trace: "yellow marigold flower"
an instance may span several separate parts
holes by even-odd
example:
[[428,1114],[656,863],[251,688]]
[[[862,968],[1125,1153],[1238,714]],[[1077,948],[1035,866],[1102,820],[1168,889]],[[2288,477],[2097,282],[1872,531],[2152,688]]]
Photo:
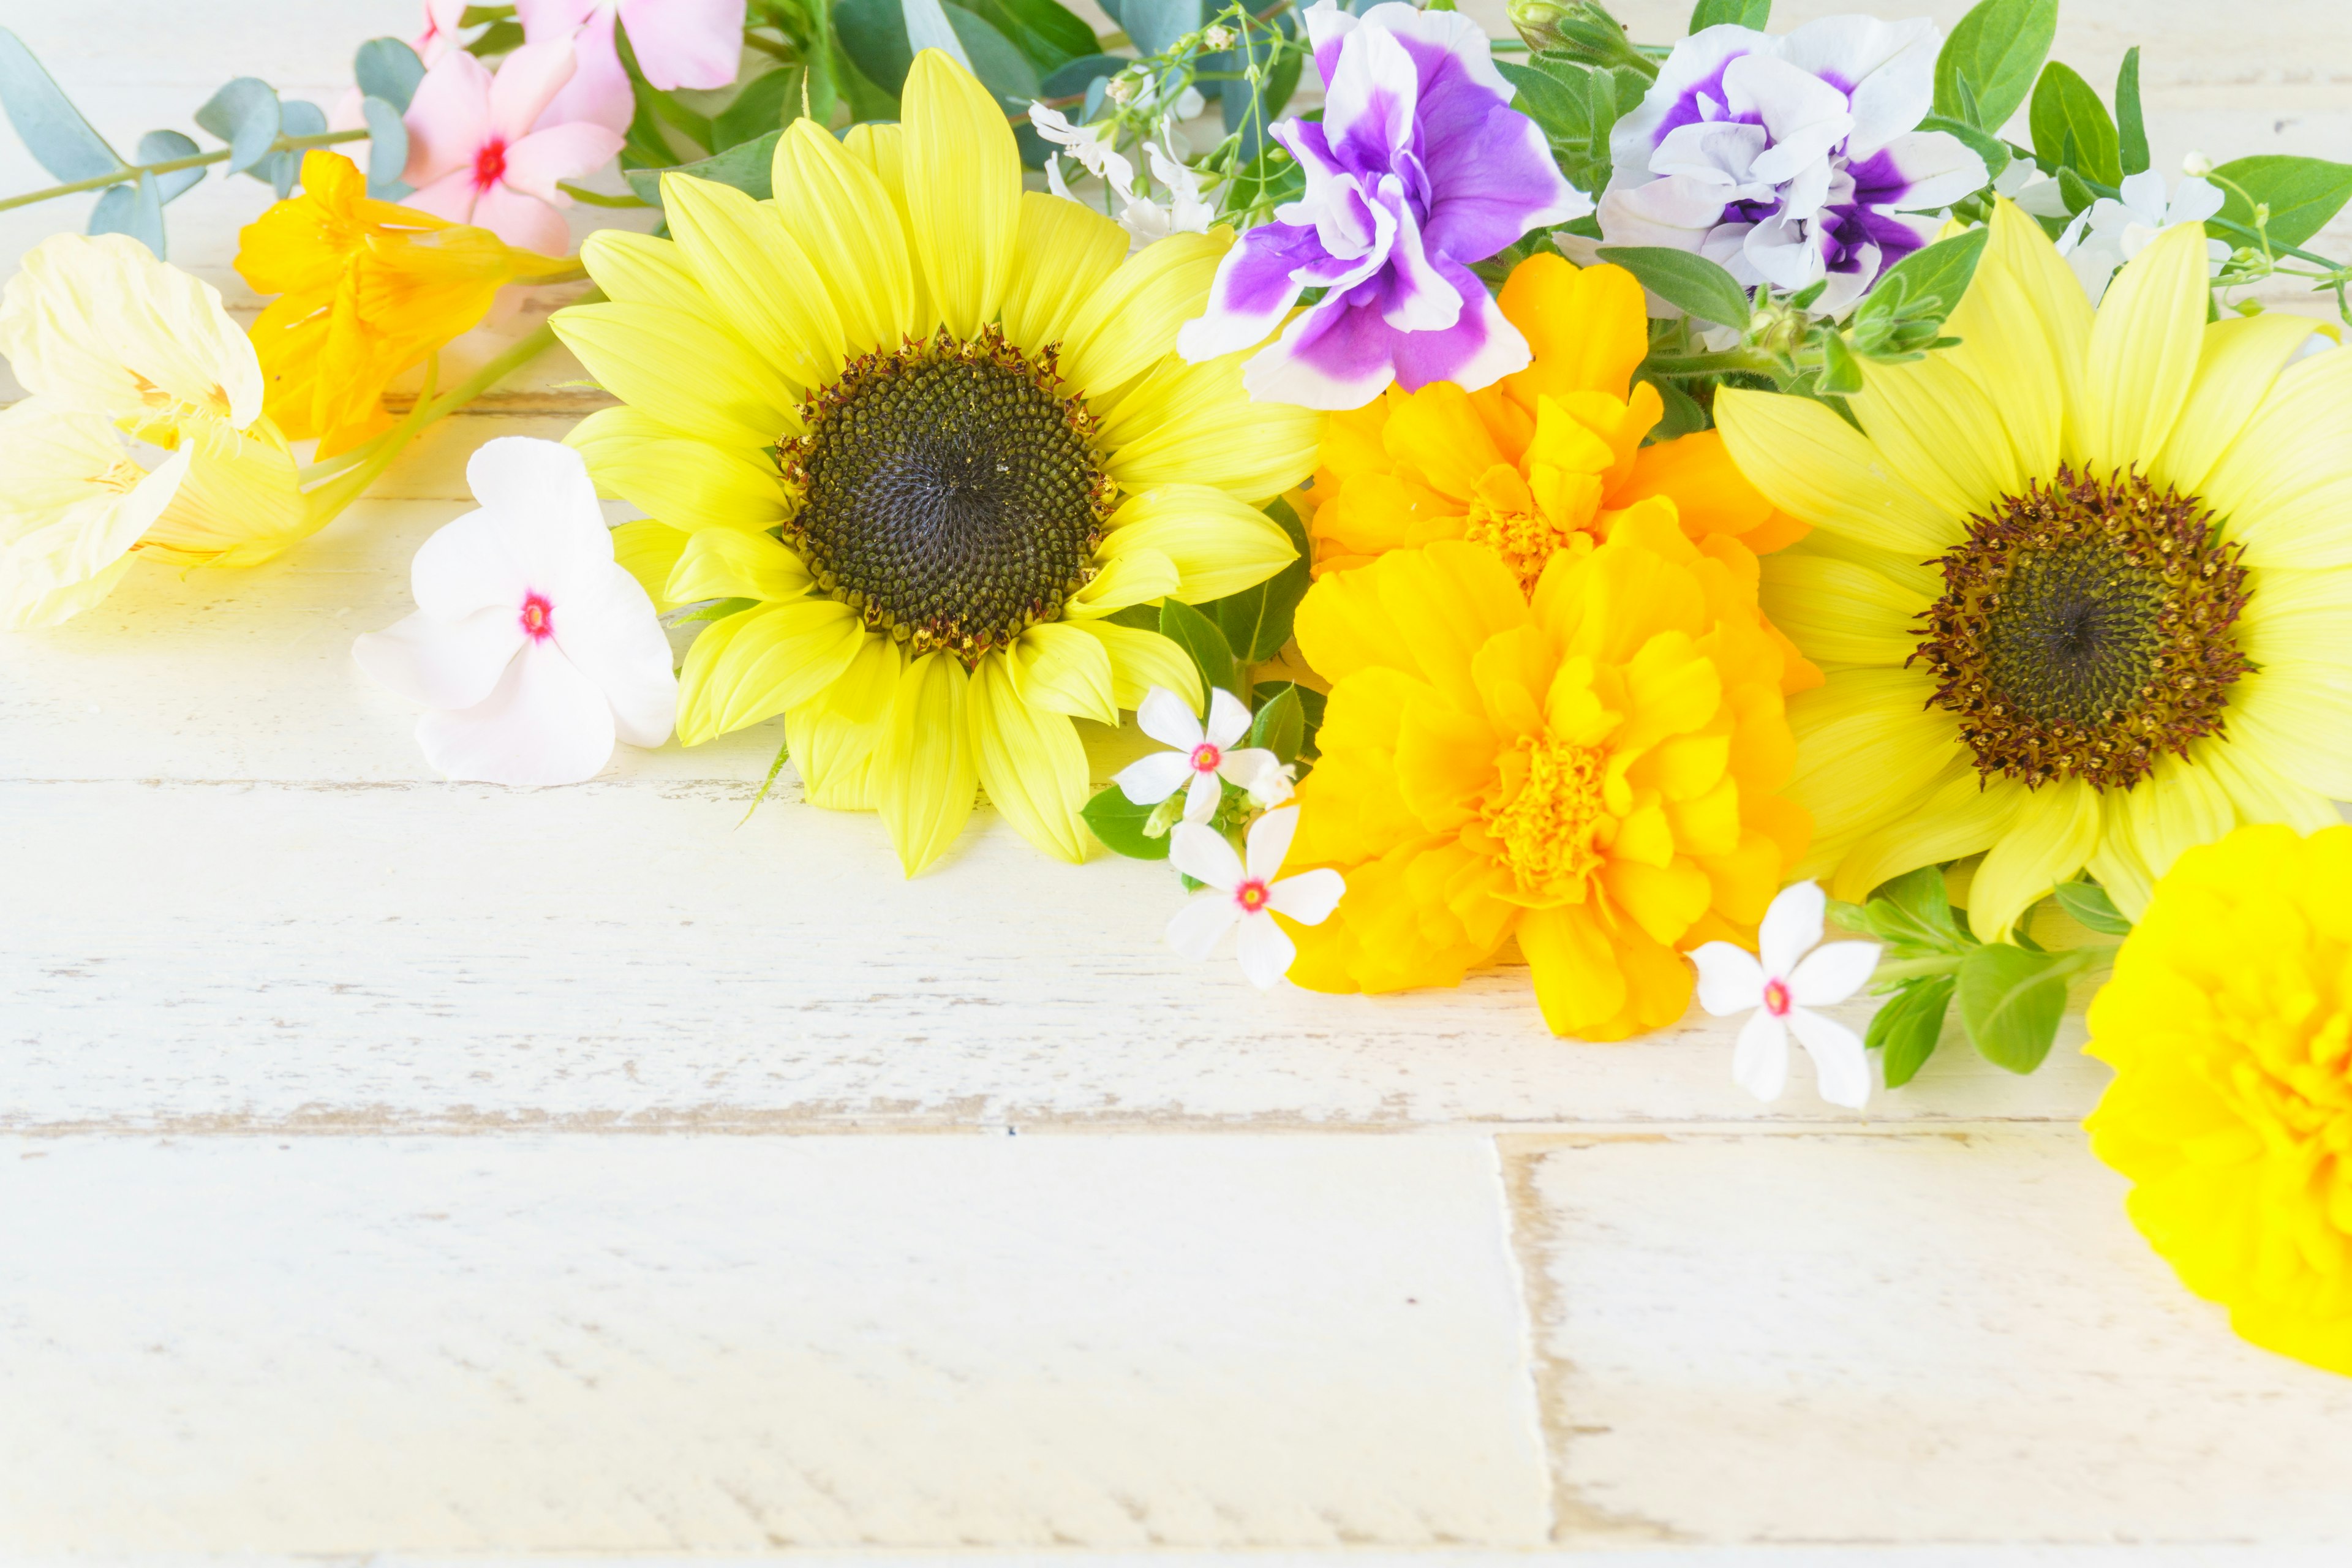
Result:
[[1689,536],[1733,535],[1758,553],[1777,548],[1806,531],[1743,479],[1713,430],[1643,447],[1664,411],[1655,388],[1631,381],[1649,345],[1643,290],[1625,269],[1608,265],[1580,270],[1559,256],[1539,254],[1517,266],[1498,297],[1501,310],[1527,338],[1535,355],[1529,367],[1475,394],[1445,382],[1409,394],[1394,387],[1362,410],[1333,416],[1324,440],[1310,525],[1318,572],[1358,565],[1387,551],[1415,548],[1443,538],[1491,543],[1531,590],[1555,551],[1606,537],[1617,516],[1652,496],[1670,497]]
[[1198,693],[1192,664],[1171,640],[1107,618],[1136,604],[1222,598],[1276,574],[1295,555],[1285,533],[1254,506],[1310,474],[1321,416],[1245,398],[1237,354],[1192,366],[1172,352],[1179,324],[1200,312],[1231,234],[1176,235],[1129,258],[1125,231],[1076,202],[1022,189],[1018,150],[1001,107],[968,72],[927,49],[908,76],[901,124],[857,126],[845,141],[803,119],[777,143],[771,201],[675,174],[662,186],[671,240],[603,230],[583,257],[609,301],[559,311],[554,330],[625,406],[591,415],[572,436],[600,486],[652,515],[616,552],[642,577],[670,564],[657,601],[722,603],[689,649],[681,676],[679,738],[689,745],[783,713],[791,754],[813,804],[878,812],[909,874],[942,854],[969,817],[977,786],[1032,843],[1072,860],[1085,857],[1089,768],[1073,719],[1115,723],[1156,685]]
[[[286,439],[264,415],[261,374],[253,352],[211,287],[161,261],[128,237],[59,235],[31,251],[0,302],[0,349],[31,395],[0,415],[0,626],[17,629],[55,625],[105,597],[138,554],[175,564],[251,564],[271,557],[320,526],[327,518],[306,502]],[[133,458],[126,437],[166,451],[152,471]]]
[[2183,850],[2252,821],[2320,826],[2336,820],[2328,798],[2352,795],[2352,354],[2326,353],[2290,365],[2315,323],[2273,313],[2208,323],[2207,254],[2200,225],[2176,225],[2122,271],[2096,312],[2040,226],[2006,203],[1998,205],[1982,265],[1948,327],[1961,345],[1906,365],[1867,365],[1853,426],[1814,401],[1731,389],[1715,409],[1731,453],[1761,490],[1817,531],[1764,563],[1764,608],[1828,678],[1790,705],[1801,758],[1792,794],[1812,812],[1820,833],[1808,866],[1847,900],[1914,868],[1985,851],[1971,890],[1970,917],[1980,936],[1999,936],[2055,884],[2087,866],[2129,915]]
[[1320,578],[1297,613],[1300,648],[1332,683],[1317,766],[1298,788],[1301,815],[1292,861],[1341,870],[1348,889],[1334,917],[1316,928],[1286,926],[1301,950],[1291,978],[1314,989],[1381,991],[1452,983],[1516,946],[1529,964],[1547,1022],[1556,1033],[1614,1039],[1671,1022],[1685,1009],[1694,981],[1680,951],[1719,938],[1754,947],[1755,928],[1808,834],[1803,814],[1778,794],[1793,763],[1780,650],[1758,622],[1756,558],[1734,539],[1686,539],[1669,502],[1658,498],[1623,510],[1599,547],[1556,553],[1529,598],[1510,564],[1489,546],[1446,540]]
[[2135,1184],[2126,1205],[2135,1224],[2193,1292],[2228,1307],[2235,1330],[2254,1343],[2339,1373],[2352,1373],[2352,827],[2336,826],[2305,837],[2276,825],[2242,827],[2219,843],[2187,850],[2159,881],[2089,1013],[2090,1051],[2117,1073],[2087,1123],[2095,1153]]
[[486,229],[456,225],[416,209],[365,197],[365,178],[347,157],[316,149],[303,157],[301,194],[276,204],[241,232],[236,269],[257,292],[280,295],[257,320],[251,336],[266,378],[266,409],[290,440],[317,437],[321,458],[389,428],[381,396],[390,382],[481,321],[502,285],[577,272],[575,263],[508,247]]

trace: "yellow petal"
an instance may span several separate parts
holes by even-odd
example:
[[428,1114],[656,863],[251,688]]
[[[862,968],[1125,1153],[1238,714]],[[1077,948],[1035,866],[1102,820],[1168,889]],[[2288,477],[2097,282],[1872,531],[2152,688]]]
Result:
[[[679,741],[690,746],[762,721],[814,698],[851,665],[867,635],[853,611],[827,598],[801,597],[738,613],[709,624],[689,647],[680,675]],[[735,537],[713,532],[712,539]]]
[[184,478],[142,538],[142,550],[149,560],[173,565],[252,566],[273,558],[332,521],[334,510],[309,503],[301,491],[297,467],[286,441],[266,418],[242,432],[217,426],[197,431],[191,442],[193,456]]
[[194,453],[176,453],[149,473],[129,459],[107,416],[34,396],[0,412],[0,628],[18,630],[55,625],[106,595],[132,558],[128,552],[173,499]]
[[1012,278],[1013,247],[1018,230],[1022,174],[1014,137],[1002,108],[972,76],[937,49],[926,49],[917,56],[903,88],[904,176],[910,234],[919,267],[943,322],[953,334],[969,339],[998,314]]
[[813,580],[800,556],[765,534],[730,529],[709,529],[692,533],[686,542],[662,595],[669,603],[682,605],[719,599],[746,597],[776,602],[798,597],[807,591]]
[[2248,563],[2259,566],[2314,568],[2352,565],[2352,353],[2342,349],[2312,356],[2284,371],[2205,480],[2202,495],[2223,517],[2231,535],[2245,543]]
[[1241,384],[1242,365],[1254,351],[1245,351],[1195,365],[1172,357],[1164,361],[1115,405],[1101,435],[1110,475],[1125,489],[1135,490],[1176,481],[1211,485],[1245,501],[1256,502],[1295,488],[1314,473],[1326,416],[1287,404],[1253,402]]
[[1715,411],[1725,442],[1744,475],[1779,508],[1818,528],[1908,556],[1939,553],[1959,540],[1963,531],[1956,516],[1935,506],[1899,477],[1886,457],[1827,407],[1808,398],[1727,388],[1717,398]]
[[777,526],[788,514],[784,486],[772,463],[688,437],[645,434],[643,428],[594,423],[621,410],[603,410],[574,429],[565,441],[580,451],[599,490],[623,498],[661,521],[682,530],[724,529],[755,532]]
[[[1991,233],[1978,277],[1983,278],[1988,268],[2015,289],[1997,285],[1987,296],[1985,306],[2003,312],[2020,307],[2030,312],[2030,320],[2001,321],[2008,371],[2004,375],[1979,358],[1963,360],[1980,376],[2013,431],[2018,431],[2021,459],[2039,458],[2038,416],[2009,412],[2009,400],[2021,395],[2016,376],[2032,374],[2033,343],[2047,348],[2054,378],[2046,393],[2031,395],[2026,407],[2039,409],[2044,397],[2055,398],[2061,411],[2061,455],[2080,464],[2081,386],[2095,313],[2080,283],[2039,223],[2005,199],[1998,199],[1989,226]],[[1958,317],[1972,326],[1981,321],[1964,297]]]
[[790,710],[785,716],[786,740],[792,763],[803,781],[803,797],[806,804],[831,810],[874,810],[877,803],[872,764],[883,725],[878,719],[860,721],[844,716],[821,700]]
[[1083,301],[1073,319],[1060,366],[1065,378],[1088,396],[1108,396],[1171,353],[1180,326],[1202,310],[1220,261],[1233,241],[1231,231],[1221,226],[1212,234],[1176,234],[1150,246],[1130,258]]
[[2098,846],[2101,817],[2099,794],[2079,779],[2066,779],[2028,792],[2017,813],[1979,865],[1969,890],[1969,925],[1981,941],[2004,940],[2018,919],[2057,883],[2078,872]]
[[2096,471],[2148,468],[2169,436],[2197,372],[2209,299],[2206,240],[2202,224],[2179,224],[2165,230],[2115,278],[2098,311],[2085,360],[2083,415],[2084,454]]
[[1118,268],[1127,254],[1129,237],[1116,222],[1076,202],[1042,193],[1023,193],[1013,274],[1003,305],[1003,322],[1008,340],[1033,352],[1065,342],[1080,308]]
[[982,658],[971,676],[968,713],[980,781],[992,804],[1032,845],[1072,862],[1084,861],[1091,837],[1077,815],[1088,797],[1088,771],[1085,753],[1070,719],[1060,712],[1034,709],[1023,701],[1003,656],[993,654]]
[[641,584],[659,612],[674,607],[666,596],[667,583],[689,536],[686,531],[652,520],[638,520],[616,525],[612,531],[615,562]]
[[2290,359],[2318,327],[2312,320],[2273,311],[2252,317],[2230,317],[2204,327],[2196,374],[2177,422],[2147,474],[2153,482],[2200,494],[2216,462],[2243,431]]
[[1154,688],[1164,688],[1181,696],[1198,712],[1203,699],[1198,669],[1188,654],[1173,641],[1159,633],[1099,620],[1061,623],[1101,643],[1110,659],[1113,700],[1119,709],[1136,710]]
[[850,353],[894,349],[916,327],[912,262],[898,207],[870,164],[852,155],[819,122],[803,116],[787,127],[773,153],[772,178],[776,212],[787,234],[822,273]]
[[823,274],[787,231],[775,207],[732,187],[674,173],[662,175],[663,204],[671,230],[712,304],[715,317],[792,383],[804,388],[827,383],[837,375],[844,360],[843,327]]
[[658,305],[715,319],[716,310],[678,245],[672,240],[620,229],[599,229],[583,241],[580,258],[599,288],[610,301]]
[[1852,562],[1811,554],[1801,546],[1760,558],[1761,586],[1759,599],[1769,616],[1811,659],[1828,663],[1901,665],[1917,647],[1916,619],[1934,601]]
[[1922,670],[1899,668],[1855,668],[1831,671],[1822,686],[1790,698],[1787,715],[1798,744],[1796,771],[1787,793],[1813,815],[1818,828],[1817,855],[1833,855],[1939,778],[1962,749],[1950,715],[1926,706],[1936,685]]
[[2227,716],[2230,735],[2243,761],[2338,799],[2352,799],[2352,675],[2341,664],[2278,659],[2242,679],[2230,694]]
[[874,758],[876,804],[906,875],[912,877],[934,861],[956,839],[972,809],[979,779],[967,716],[969,679],[962,667],[950,655],[936,652],[910,661],[902,675]]
[[1931,502],[1956,518],[1990,510],[2000,497],[2022,493],[2026,474],[2001,419],[1985,391],[1948,357],[1933,354],[1915,363],[1890,365],[1864,364],[1865,389],[1850,401],[1856,416],[1885,461]]
[[1024,633],[1010,652],[1007,665],[1016,694],[1023,702],[1038,709],[1116,726],[1119,721],[1112,661],[1105,642],[1076,624],[1056,622],[1035,625]]
[[909,217],[904,164],[905,132],[898,123],[863,122],[849,128],[841,140],[845,153],[872,171],[891,202],[908,246],[910,294],[912,316],[908,334],[919,340],[928,338],[939,323],[939,315],[914,247]]
[[[2061,351],[2043,324],[2029,289],[2032,273],[2021,269],[2010,247],[1989,237],[1987,249],[1964,296],[1945,322],[1944,332],[1961,341],[1940,356],[1964,370],[1984,393],[2008,435],[2023,474],[2046,479],[2055,474],[2063,448],[2068,383],[2061,365]],[[2073,286],[2077,303],[2086,303],[2078,286]]]
[[866,637],[849,668],[823,694],[823,705],[843,718],[861,723],[878,722],[887,716],[908,658],[902,647],[887,637]]
[[1590,906],[1568,905],[1529,912],[1518,921],[1516,936],[1528,963],[1537,995],[1548,1026],[1555,1035],[1574,1035],[1606,1022],[1623,1007],[1628,988],[1608,933]]
[[1112,563],[1137,550],[1155,551],[1170,559],[1181,576],[1181,586],[1169,592],[1184,602],[1197,605],[1226,597],[1274,576],[1297,558],[1291,538],[1265,515],[1207,486],[1179,484],[1160,487],[1128,499],[1110,518],[1097,558]]
[[742,342],[684,310],[652,305],[607,302],[569,307],[550,318],[552,330],[604,388],[663,425],[749,450],[765,447],[798,423],[794,393],[776,369],[753,353]]
[[1997,777],[1985,781],[1967,760],[1956,757],[1917,805],[1890,816],[1882,826],[1860,838],[1839,863],[1830,890],[1835,898],[1859,902],[1881,884],[1923,866],[1957,860],[1989,848],[2024,803],[2027,793],[2021,783]]
[[1065,603],[1064,617],[1074,621],[1096,619],[1138,604],[1158,601],[1177,594],[1184,582],[1174,563],[1161,551],[1132,545],[1114,555],[1103,555],[1100,571]]

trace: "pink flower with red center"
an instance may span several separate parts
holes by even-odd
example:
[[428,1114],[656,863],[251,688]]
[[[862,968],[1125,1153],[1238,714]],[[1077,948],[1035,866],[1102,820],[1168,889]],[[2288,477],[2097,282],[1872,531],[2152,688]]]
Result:
[[569,230],[559,208],[572,205],[557,182],[584,176],[618,153],[622,135],[600,124],[575,122],[532,129],[575,69],[570,43],[526,44],[507,57],[495,76],[474,57],[459,49],[446,54],[422,78],[404,117],[412,145],[404,177],[415,190],[405,204],[439,216],[488,229],[509,244],[549,255],[564,255],[570,248]]
[[1208,958],[1226,931],[1237,927],[1236,955],[1245,976],[1261,989],[1271,989],[1283,979],[1296,956],[1296,945],[1276,921],[1277,915],[1308,926],[1328,919],[1346,889],[1339,872],[1323,868],[1276,879],[1296,831],[1298,812],[1296,806],[1264,813],[1249,827],[1244,858],[1221,832],[1195,822],[1178,823],[1171,835],[1170,859],[1176,868],[1204,887],[1169,923],[1167,939],[1181,953],[1196,960]]
[[658,89],[721,88],[735,82],[743,47],[745,0],[518,0],[517,14],[530,43],[570,41],[577,51],[580,68],[543,112],[543,125],[587,121],[625,132],[635,112],[635,99],[615,44],[615,20],[624,28],[645,79]]
[[461,47],[462,18],[470,0],[425,0],[425,17],[424,29],[412,45],[422,62],[429,68],[452,50]]
[[1820,1093],[1829,1102],[1858,1110],[1867,1103],[1872,1080],[1864,1044],[1850,1028],[1811,1009],[1847,1001],[1866,984],[1875,968],[1880,949],[1871,942],[1843,942],[1822,944],[1826,898],[1817,884],[1808,881],[1793,884],[1776,896],[1760,923],[1756,956],[1727,942],[1706,942],[1690,954],[1698,971],[1697,999],[1708,1015],[1722,1016],[1753,1009],[1734,1047],[1733,1074],[1736,1081],[1764,1101],[1775,1100],[1785,1087],[1789,1064],[1788,1037],[1793,1032],[1814,1064]]
[[1186,790],[1184,819],[1202,823],[1213,815],[1222,795],[1222,779],[1249,792],[1262,804],[1272,805],[1288,796],[1289,780],[1273,752],[1261,748],[1234,748],[1249,731],[1252,715],[1237,698],[1222,689],[1213,689],[1206,725],[1182,698],[1163,688],[1154,688],[1136,712],[1140,729],[1173,750],[1148,756],[1122,770],[1114,780],[1127,798],[1135,805],[1157,805],[1181,789]]

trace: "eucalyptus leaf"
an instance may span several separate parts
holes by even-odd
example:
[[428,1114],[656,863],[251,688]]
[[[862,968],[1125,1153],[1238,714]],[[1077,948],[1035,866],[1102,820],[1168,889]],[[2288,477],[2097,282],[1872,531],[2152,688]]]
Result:
[[1186,650],[1202,678],[1204,687],[1222,687],[1247,702],[1251,691],[1246,669],[1239,666],[1221,627],[1200,610],[1171,598],[1161,605],[1159,630]]
[[940,0],[899,0],[910,52],[917,54],[927,48],[936,48],[970,71],[973,65]]
[[1766,27],[1769,18],[1771,0],[1699,0],[1689,19],[1688,31],[1695,34],[1709,26],[1728,24],[1760,31]]
[[404,114],[425,73],[425,66],[411,46],[399,38],[387,37],[372,39],[361,46],[354,58],[354,79],[362,95],[381,99]]
[[1171,835],[1152,836],[1144,830],[1155,808],[1130,802],[1116,784],[1094,795],[1079,814],[1097,839],[1117,854],[1137,859],[1165,859],[1169,853]]
[[2319,232],[2352,197],[2352,164],[2284,154],[2264,154],[2232,161],[2213,171],[2227,198],[2219,217],[2252,229],[2254,214],[2247,200],[2230,185],[2242,186],[2254,203],[2267,205],[2270,210],[2267,232],[2275,245],[2301,246]]
[[1202,26],[1203,0],[1125,0],[1122,11],[1124,27],[1140,56],[1154,56],[1168,49],[1185,35]]
[[901,92],[914,54],[899,0],[839,0],[834,8],[835,26],[844,50],[857,71],[881,91],[896,99]]
[[1098,47],[1092,26],[1055,0],[995,0],[996,7],[1012,25],[1005,27],[995,16],[990,16],[1043,72],[1069,60],[1095,54]]
[[[274,152],[247,173],[271,184],[281,200],[289,195],[298,183],[305,149],[288,149]],[[327,116],[314,104],[301,100],[289,100],[280,106],[281,134],[289,138],[315,136],[327,132]]]
[[772,166],[774,149],[783,132],[782,127],[699,161],[666,169],[632,168],[622,171],[632,190],[646,203],[661,205],[660,179],[664,174],[676,173],[730,185],[762,201],[772,197]]
[[1296,760],[1305,741],[1305,713],[1295,685],[1283,685],[1260,704],[1245,740],[1245,745],[1271,750],[1280,763],[1286,764]]
[[1865,1046],[1882,1049],[1885,1084],[1891,1089],[1906,1085],[1936,1049],[1956,985],[1955,976],[1945,974],[1921,977],[1906,983],[1873,1016],[1864,1037]]
[[2037,952],[2002,943],[1990,943],[1973,950],[1961,963],[1956,993],[1961,1020],[1979,1055],[2007,1070],[2021,1074],[2032,1071],[2047,1057],[2065,1007],[2068,980],[2084,962],[2074,954]]
[[1063,98],[1083,94],[1094,80],[1113,77],[1132,62],[1122,57],[1094,53],[1068,60],[1050,70],[1041,81],[1041,96],[1047,98]]
[[2046,64],[2033,91],[2030,113],[2032,140],[2037,158],[2045,167],[2071,166],[2087,179],[2110,187],[2118,186],[2122,178],[2118,133],[2104,102],[2078,73],[2059,61]]
[[1695,317],[1716,324],[1745,328],[1750,320],[1750,306],[1745,290],[1725,268],[1695,254],[1669,247],[1603,247],[1597,251],[1601,259],[1627,268],[1652,292]]
[[2076,880],[2058,884],[2053,892],[2060,907],[2076,922],[2095,932],[2110,935],[2128,935],[2133,923],[2117,909],[2104,888],[2094,882]]
[[[1998,132],[2026,99],[2054,39],[2059,0],[1983,0],[1957,22],[1937,58],[1935,75],[1934,112]],[[1965,113],[1958,87],[1964,80],[1976,106],[1974,114]]]
[[166,241],[158,182],[152,174],[142,170],[135,183],[108,187],[93,208],[87,230],[90,235],[122,234],[138,240],[160,259],[166,256]]
[[401,113],[390,101],[371,95],[362,100],[362,112],[369,132],[368,194],[377,199],[396,201],[410,192],[402,176],[408,159],[408,134]]
[[16,132],[39,165],[61,184],[93,179],[127,167],[108,143],[90,126],[13,31],[0,26],[0,101]]
[[[142,164],[152,164],[199,155],[202,150],[196,142],[181,132],[166,129],[145,132],[137,146],[137,161]],[[161,203],[167,204],[202,181],[207,171],[204,164],[154,175]]]
[[2140,48],[2136,45],[2127,50],[2119,71],[2116,95],[2116,110],[2119,140],[2119,159],[2123,174],[2129,175],[2145,172],[2151,164],[2139,84]]
[[233,175],[251,168],[268,154],[280,132],[282,110],[277,93],[268,83],[253,77],[235,79],[218,90],[194,116],[198,126],[229,144],[230,155],[224,167],[224,175]]
[[969,67],[982,84],[1008,109],[1025,110],[1026,105],[1039,96],[1040,83],[1035,68],[1010,39],[979,15],[950,3],[942,8],[962,46]]

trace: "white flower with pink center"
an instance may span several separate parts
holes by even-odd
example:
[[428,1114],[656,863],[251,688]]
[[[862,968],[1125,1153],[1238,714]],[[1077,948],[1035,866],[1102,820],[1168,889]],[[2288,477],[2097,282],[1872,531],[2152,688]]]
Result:
[[1236,747],[1250,729],[1251,714],[1237,698],[1222,689],[1213,689],[1209,716],[1205,724],[1181,696],[1164,688],[1153,688],[1137,712],[1139,725],[1146,733],[1174,750],[1148,756],[1122,770],[1113,780],[1131,804],[1158,805],[1181,789],[1187,790],[1183,817],[1190,822],[1203,823],[1215,813],[1224,780],[1254,795],[1264,804],[1274,804],[1288,795],[1288,779],[1276,755],[1268,749]]
[[1822,944],[1826,899],[1817,884],[1808,881],[1791,885],[1775,897],[1760,925],[1757,956],[1726,942],[1707,942],[1690,954],[1698,970],[1697,997],[1702,1008],[1716,1017],[1753,1010],[1734,1045],[1734,1079],[1763,1101],[1776,1100],[1785,1087],[1789,1065],[1789,1037],[1792,1032],[1812,1059],[1822,1097],[1831,1103],[1860,1110],[1870,1094],[1871,1077],[1864,1041],[1843,1025],[1810,1009],[1842,1003],[1864,987],[1875,969],[1880,949],[1871,942],[1845,942]]
[[1265,812],[1249,827],[1245,856],[1237,856],[1225,836],[1194,822],[1178,823],[1171,837],[1170,859],[1176,868],[1204,886],[1171,921],[1166,932],[1170,943],[1189,959],[1207,959],[1228,930],[1239,927],[1235,952],[1245,977],[1261,989],[1272,989],[1286,974],[1296,956],[1296,945],[1273,917],[1277,914],[1304,925],[1318,925],[1328,917],[1345,890],[1344,880],[1338,871],[1323,868],[1276,879],[1297,828],[1298,807]]
[[520,785],[565,784],[591,778],[608,763],[616,740],[648,748],[667,742],[673,725],[677,689],[669,647],[646,592],[614,558],[612,540],[580,456],[561,443],[507,437],[486,443],[468,463],[468,482],[480,507],[437,531],[419,550],[412,564],[412,588],[419,611],[383,632],[362,635],[352,649],[361,668],[394,693],[428,708],[415,732],[429,765],[450,778]]

